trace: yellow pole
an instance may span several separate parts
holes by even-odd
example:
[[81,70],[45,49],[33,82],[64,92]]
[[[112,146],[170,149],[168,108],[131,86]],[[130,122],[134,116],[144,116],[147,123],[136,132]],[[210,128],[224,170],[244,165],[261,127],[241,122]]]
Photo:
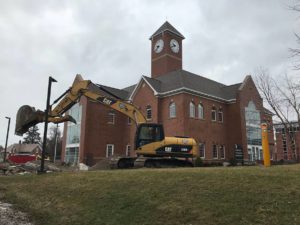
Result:
[[263,150],[264,166],[266,167],[270,167],[271,162],[270,161],[270,153],[269,149],[268,132],[267,125],[266,123],[262,123],[261,125],[262,133],[262,146]]

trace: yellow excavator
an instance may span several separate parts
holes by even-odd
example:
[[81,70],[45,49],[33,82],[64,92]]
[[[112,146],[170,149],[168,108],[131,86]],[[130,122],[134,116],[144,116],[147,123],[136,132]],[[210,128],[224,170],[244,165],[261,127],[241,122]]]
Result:
[[[143,115],[137,107],[119,98],[105,89],[93,83],[89,80],[83,80],[82,76],[77,74],[72,86],[53,103],[57,105],[48,113],[48,122],[59,123],[68,121],[76,123],[75,119],[70,116],[65,114],[71,107],[79,101],[81,96],[85,96],[94,101],[105,105],[128,116],[136,123],[137,127],[135,137],[135,150],[137,157],[121,157],[113,158],[112,163],[115,168],[146,167],[183,166],[192,166],[194,157],[196,157],[198,149],[196,142],[193,138],[183,137],[165,137],[162,124],[148,123]],[[39,123],[45,122],[45,113],[30,106],[24,105],[17,112],[15,133],[22,136],[31,127]]]

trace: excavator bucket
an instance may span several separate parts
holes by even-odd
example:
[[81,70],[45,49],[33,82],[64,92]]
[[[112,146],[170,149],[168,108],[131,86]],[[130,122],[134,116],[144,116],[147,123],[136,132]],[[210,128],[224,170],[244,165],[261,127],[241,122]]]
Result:
[[[35,110],[35,108],[27,105],[21,106],[17,113],[16,120],[15,134],[21,136],[28,131],[29,128],[37,124],[45,121],[45,114],[43,111],[39,110]],[[66,116],[59,117],[55,117],[49,116],[48,118],[48,122],[59,123],[70,121],[76,124],[76,121],[72,116],[68,115],[64,115]]]
[[43,112],[39,110],[36,111],[35,108],[27,105],[24,105],[18,110],[16,118],[15,134],[21,136],[28,131],[29,128],[43,121],[45,116],[44,112]]

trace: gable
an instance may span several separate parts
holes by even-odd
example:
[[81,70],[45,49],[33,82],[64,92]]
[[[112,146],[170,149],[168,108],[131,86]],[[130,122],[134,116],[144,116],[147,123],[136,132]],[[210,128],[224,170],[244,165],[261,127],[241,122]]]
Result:
[[242,84],[239,88],[238,90],[241,92],[249,92],[253,95],[255,94],[258,98],[262,99],[258,90],[253,80],[251,75],[247,75]]
[[133,101],[134,97],[139,93],[140,89],[145,87],[146,85],[153,93],[153,95],[157,95],[157,92],[149,82],[143,75],[140,80],[137,85],[136,85],[129,98],[130,101]]

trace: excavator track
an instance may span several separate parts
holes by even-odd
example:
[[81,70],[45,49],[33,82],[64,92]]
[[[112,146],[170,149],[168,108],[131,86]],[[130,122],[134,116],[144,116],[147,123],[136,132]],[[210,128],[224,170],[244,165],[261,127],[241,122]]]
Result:
[[136,168],[134,169],[141,168],[164,168],[185,167],[192,167],[194,166],[192,161],[183,159],[172,158],[150,157],[145,157],[139,156],[141,157],[117,157],[111,158],[110,163],[111,170],[112,169],[125,169]]

